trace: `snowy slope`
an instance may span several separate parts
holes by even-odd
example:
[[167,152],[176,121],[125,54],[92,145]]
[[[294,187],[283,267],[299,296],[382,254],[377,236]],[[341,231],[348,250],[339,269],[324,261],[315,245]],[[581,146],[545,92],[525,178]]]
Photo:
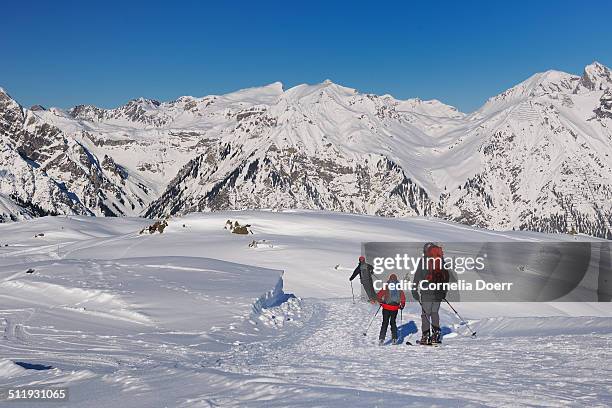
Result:
[[149,192],[148,188],[137,175],[130,175],[108,155],[98,154],[73,135],[69,136],[56,125],[66,123],[58,120],[47,121],[41,118],[46,111],[24,109],[0,88],[0,138],[2,145],[0,156],[0,193],[10,197],[20,206],[28,208],[37,215],[52,214],[86,214],[116,216],[141,211]]
[[[612,310],[609,303],[576,303],[456,304],[479,334],[476,340],[465,336],[466,331],[446,308],[442,312],[446,345],[436,350],[403,346],[375,347],[376,327],[365,338],[360,334],[375,309],[370,304],[353,304],[347,278],[364,240],[397,241],[429,240],[466,241],[516,241],[581,240],[587,237],[519,232],[493,232],[428,218],[397,219],[313,211],[266,212],[259,211],[237,212],[232,211],[190,215],[171,219],[163,234],[138,234],[152,221],[140,218],[45,217],[0,225],[0,235],[8,246],[0,246],[0,352],[0,386],[44,385],[70,387],[69,406],[122,407],[167,406],[329,406],[341,403],[356,406],[488,405],[547,404],[553,399],[569,404],[606,405],[612,402],[606,362],[611,360]],[[414,340],[420,319],[417,306],[410,304],[403,313],[401,337]],[[236,235],[223,228],[227,219],[251,224],[252,235]],[[54,367],[47,370],[25,369],[16,362]],[[427,391],[434,373],[440,386],[435,394]],[[394,375],[372,375],[391,369]],[[432,360],[439,362],[432,373]],[[257,247],[248,246],[255,239]]]
[[[139,235],[138,231],[151,220],[135,218],[101,220],[84,217],[71,217],[67,219],[52,217],[27,221],[25,230],[23,223],[4,225],[2,231],[11,238],[11,247],[0,249],[9,264],[27,254],[29,260],[51,260],[58,257],[74,259],[107,259],[149,257],[152,253],[167,256],[201,256],[285,271],[284,280],[286,290],[305,296],[326,297],[348,292],[346,268],[354,269],[356,253],[360,251],[362,242],[413,241],[464,241],[484,242],[527,240],[537,242],[552,240],[580,241],[589,237],[518,232],[492,232],[434,219],[412,217],[403,219],[309,211],[289,211],[281,212],[259,211],[235,212],[231,211],[189,215],[171,219],[163,234]],[[243,224],[250,224],[253,234],[245,235],[232,234],[223,227],[228,219]],[[248,247],[254,240],[260,244],[256,248]],[[33,237],[42,232],[45,237]],[[340,269],[333,268],[340,264]]]
[[1,194],[0,195],[0,222],[15,221],[31,218],[32,214],[24,208],[16,204],[15,201]]
[[[606,115],[608,90],[612,87],[609,69],[596,63],[586,67],[582,77],[551,71],[533,76],[524,82],[489,100],[484,106],[469,117],[470,123],[461,128],[463,142],[457,146],[465,157],[479,157],[465,168],[461,176],[459,185],[453,179],[454,184],[442,197],[442,214],[458,221],[495,229],[522,229],[544,231],[583,231],[595,236],[610,237],[610,218],[612,191],[612,156],[610,152],[610,117]],[[585,84],[598,84],[585,88]],[[449,169],[439,169],[441,173]]]
[[[139,97],[113,110],[83,104],[67,111],[54,108],[26,110],[2,92],[2,139],[18,154],[2,160],[0,168],[14,178],[6,178],[1,193],[11,197],[13,183],[23,200],[35,185],[57,184],[56,190],[30,201],[49,212],[106,215],[145,215],[153,218],[196,211],[303,208],[389,216],[430,215],[496,230],[531,230],[549,232],[580,232],[601,237],[610,236],[612,185],[612,93],[611,70],[597,62],[586,67],[582,77],[553,70],[537,74],[493,98],[470,116],[438,101],[404,100],[364,93],[329,81],[285,89],[280,82],[227,94],[202,97],[185,96],[165,103]],[[14,164],[40,169],[21,186],[11,180],[24,178],[11,172]],[[57,209],[54,198],[61,196],[66,205]]]

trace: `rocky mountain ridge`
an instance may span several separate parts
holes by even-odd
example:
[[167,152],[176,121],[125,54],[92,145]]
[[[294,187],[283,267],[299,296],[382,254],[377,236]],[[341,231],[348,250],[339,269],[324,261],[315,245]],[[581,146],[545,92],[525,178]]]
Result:
[[579,232],[611,239],[610,224],[612,220],[612,81],[609,69],[596,62],[586,67],[582,77],[552,70],[537,74],[487,101],[480,109],[468,115],[438,101],[398,100],[389,95],[368,94],[327,81],[314,85],[301,85],[285,90],[281,83],[201,98],[186,96],[166,103],[140,97],[112,110],[84,104],[65,111],[55,108],[24,109],[4,92],[0,91],[0,137],[4,142],[0,166],[0,212],[5,220],[27,218],[43,214],[140,215],[159,217],[195,211],[267,208],[274,209],[305,208],[393,216],[435,216],[492,229],[522,229],[553,232]]

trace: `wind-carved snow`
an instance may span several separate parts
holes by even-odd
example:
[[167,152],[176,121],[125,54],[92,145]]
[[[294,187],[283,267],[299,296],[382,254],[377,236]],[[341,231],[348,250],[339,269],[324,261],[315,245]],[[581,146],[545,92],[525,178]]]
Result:
[[[378,316],[365,337],[361,334],[377,307],[359,301],[353,303],[348,279],[363,241],[513,241],[588,240],[584,237],[523,232],[494,232],[424,217],[399,219],[312,211],[231,211],[188,215],[170,219],[162,235],[137,233],[151,222],[140,218],[47,217],[0,225],[0,235],[7,246],[0,246],[0,381],[4,387],[29,385],[70,387],[68,406],[108,407],[191,406],[325,406],[341,404],[353,406],[437,406],[551,404],[603,406],[612,404],[607,364],[611,360],[612,310],[609,303],[459,303],[455,305],[479,336],[473,339],[445,305],[442,309],[444,345],[437,349],[413,346],[377,347]],[[415,341],[420,315],[418,305],[409,303],[400,316],[400,338]],[[228,219],[251,225],[252,235],[237,235],[223,228]],[[41,371],[19,367],[16,361],[52,367]],[[269,243],[260,249],[248,245],[254,240]],[[432,376],[436,378],[436,392],[431,392]]]
[[399,100],[389,95],[372,95],[328,81],[285,89],[280,82],[227,94],[202,97],[185,96],[165,103],[139,97],[114,110],[81,105],[67,111],[22,108],[3,91],[0,109],[1,135],[13,153],[5,153],[0,167],[5,173],[0,194],[15,200],[21,210],[6,212],[4,219],[20,219],[47,213],[73,214],[169,216],[195,211],[303,208],[389,216],[427,215],[498,230],[530,230],[561,233],[576,232],[602,237],[612,237],[610,226],[612,218],[612,115],[611,70],[596,62],[586,67],[582,76],[553,71],[539,73],[487,101],[480,109],[468,116],[436,100]]

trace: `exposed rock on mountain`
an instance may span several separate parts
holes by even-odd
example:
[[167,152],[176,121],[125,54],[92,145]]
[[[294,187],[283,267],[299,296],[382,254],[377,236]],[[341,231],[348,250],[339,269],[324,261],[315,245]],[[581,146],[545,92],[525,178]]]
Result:
[[[612,82],[609,68],[594,62],[579,76],[556,71],[541,72],[489,100],[478,110],[468,116],[438,101],[398,100],[389,95],[366,94],[329,82],[283,89],[282,83],[200,98],[187,96],[165,103],[139,97],[116,109],[103,109],[84,104],[67,111],[54,108],[25,110],[3,92],[0,97],[1,136],[5,144],[0,192],[27,215],[31,204],[51,213],[90,213],[100,215],[142,215],[160,217],[194,211],[264,208],[307,208],[393,216],[430,215],[495,229],[525,229],[553,232],[574,231],[611,238],[612,204]],[[32,175],[30,181],[14,182],[13,167]]]

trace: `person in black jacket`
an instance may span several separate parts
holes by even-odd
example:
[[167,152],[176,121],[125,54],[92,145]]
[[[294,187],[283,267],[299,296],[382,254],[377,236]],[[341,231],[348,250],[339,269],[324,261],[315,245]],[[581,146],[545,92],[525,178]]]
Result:
[[363,287],[370,302],[374,303],[377,302],[377,296],[374,290],[373,285],[373,279],[372,277],[374,273],[373,266],[367,263],[364,256],[360,256],[358,265],[349,279],[351,282],[358,274]]

